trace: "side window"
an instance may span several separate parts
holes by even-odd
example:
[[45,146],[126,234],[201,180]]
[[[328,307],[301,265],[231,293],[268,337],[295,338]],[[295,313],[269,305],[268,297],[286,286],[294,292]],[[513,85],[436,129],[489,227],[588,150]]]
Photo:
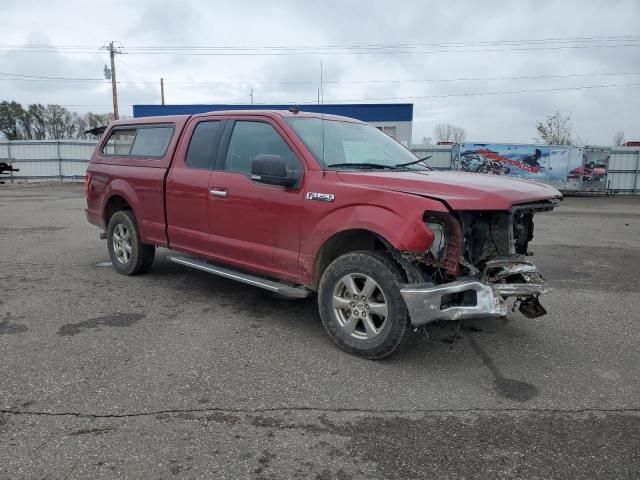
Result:
[[288,169],[295,170],[301,170],[299,160],[280,135],[271,125],[262,122],[248,121],[237,121],[234,126],[226,157],[225,166],[226,171],[238,172],[250,174],[252,161],[259,155],[278,155],[285,161]]
[[104,154],[113,155],[129,155],[136,133],[136,129],[117,129],[112,132],[108,140],[105,144],[102,151]]
[[102,153],[107,155],[128,156],[153,157],[156,158],[161,157],[165,154],[174,132],[174,126],[143,126],[145,127],[127,128],[118,128],[112,131],[107,141],[103,146]]
[[173,127],[167,126],[161,127],[139,128],[136,135],[133,145],[131,149],[130,155],[137,156],[162,157],[165,153],[170,142],[173,132]]
[[185,162],[190,168],[209,169],[214,163],[219,140],[220,129],[221,121],[204,121],[197,124],[190,141],[186,157]]

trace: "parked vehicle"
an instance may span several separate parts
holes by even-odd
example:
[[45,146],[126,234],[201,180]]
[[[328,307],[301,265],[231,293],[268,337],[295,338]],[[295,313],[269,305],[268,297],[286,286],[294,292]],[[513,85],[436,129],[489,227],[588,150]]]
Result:
[[594,171],[590,168],[586,166],[580,166],[582,167],[577,167],[569,171],[567,179],[575,178],[579,179],[581,176],[583,181],[591,181],[594,177]]
[[516,298],[524,315],[534,317],[545,313],[537,298],[545,291],[543,278],[534,265],[525,259],[533,232],[533,214],[554,208],[562,196],[556,189],[536,182],[470,173],[433,171],[397,142],[368,124],[344,117],[289,111],[229,111],[187,116],[130,119],[113,122],[97,146],[86,173],[87,219],[102,229],[115,270],[127,276],[149,271],[157,246],[171,249],[168,260],[292,297],[303,297],[317,293],[320,317],[331,339],[344,350],[374,360],[391,354],[411,329],[434,321],[505,317],[508,297]]
[[[4,175],[11,174],[11,172],[16,172],[20,170],[16,168],[15,168],[10,164],[4,162],[0,162],[0,175]],[[0,180],[0,184],[4,184],[5,182]]]

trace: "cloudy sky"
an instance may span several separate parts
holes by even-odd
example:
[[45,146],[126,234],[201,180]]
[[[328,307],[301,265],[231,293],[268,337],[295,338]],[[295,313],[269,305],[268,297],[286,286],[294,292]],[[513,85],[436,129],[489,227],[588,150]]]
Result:
[[[0,0],[0,100],[15,100],[22,103],[58,103],[78,112],[111,110],[111,84],[101,79],[108,54],[98,49],[111,39],[123,49],[116,62],[121,113],[131,115],[131,104],[160,103],[159,78],[164,76],[167,103],[248,103],[253,89],[255,103],[303,103],[316,101],[322,60],[325,102],[414,102],[414,143],[431,136],[435,125],[444,121],[465,127],[470,141],[529,142],[536,136],[535,123],[556,110],[571,114],[576,134],[591,144],[610,144],[614,132],[624,130],[627,139],[640,139],[640,1],[614,1],[437,1],[267,1],[63,1]],[[60,77],[66,80],[43,79],[39,77]]]

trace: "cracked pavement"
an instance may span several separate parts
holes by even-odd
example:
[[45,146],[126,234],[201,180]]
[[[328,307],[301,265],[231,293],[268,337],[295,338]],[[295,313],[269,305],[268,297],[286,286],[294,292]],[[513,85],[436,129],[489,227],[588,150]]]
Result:
[[637,273],[640,267],[640,198],[567,198],[555,212],[537,216],[533,258],[553,287],[543,302],[550,315],[532,321],[514,312],[507,321],[468,321],[452,347],[455,325],[437,324],[413,335],[395,356],[377,363],[353,357],[335,348],[322,330],[314,300],[293,301],[167,262],[161,249],[151,274],[128,279],[109,268],[105,242],[98,239],[98,230],[85,222],[82,185],[4,185],[0,195],[0,479],[33,478],[320,478],[640,478],[640,401]]

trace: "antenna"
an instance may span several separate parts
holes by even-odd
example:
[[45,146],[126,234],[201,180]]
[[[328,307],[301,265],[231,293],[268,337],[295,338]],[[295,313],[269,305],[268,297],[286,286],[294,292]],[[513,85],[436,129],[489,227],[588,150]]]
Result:
[[324,110],[324,105],[323,82],[323,62],[321,58],[320,63],[320,81],[319,96],[321,103],[320,107],[321,117],[322,141],[322,162],[323,176],[325,173],[325,133]]

